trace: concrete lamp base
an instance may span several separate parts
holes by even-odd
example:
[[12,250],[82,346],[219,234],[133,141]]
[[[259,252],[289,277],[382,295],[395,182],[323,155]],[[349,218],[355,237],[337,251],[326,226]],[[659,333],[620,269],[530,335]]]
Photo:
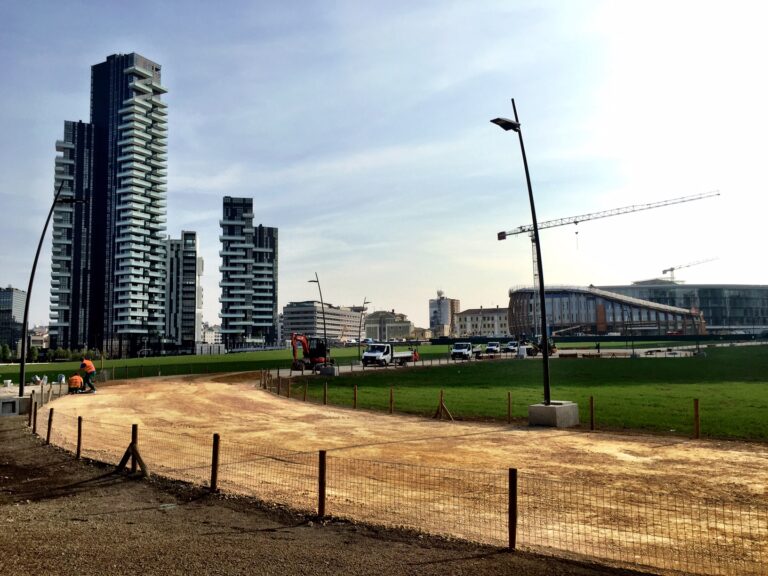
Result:
[[569,401],[553,401],[548,405],[541,403],[528,406],[528,418],[530,426],[544,426],[562,428],[573,427],[579,425],[579,413],[577,404]]

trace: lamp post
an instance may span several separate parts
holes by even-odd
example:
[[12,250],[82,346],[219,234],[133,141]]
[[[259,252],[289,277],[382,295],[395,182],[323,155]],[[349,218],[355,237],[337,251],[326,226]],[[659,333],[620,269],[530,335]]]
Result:
[[328,356],[330,351],[328,345],[326,326],[325,312],[323,298],[320,284],[318,275],[315,273],[316,279],[307,281],[311,283],[316,283],[318,287],[320,298],[322,315],[323,325],[323,333],[325,349],[324,360],[323,366],[327,365]]
[[[549,367],[549,354],[545,296],[545,287],[538,227],[533,194],[522,134],[514,99],[511,100],[515,119],[499,118],[492,119],[491,122],[497,125],[506,131],[512,130],[518,134],[526,178],[532,221],[534,238],[537,260],[537,266],[540,286],[539,295],[541,327],[543,370],[544,404],[549,406],[551,402]],[[506,237],[506,233],[499,233],[498,239],[503,241]]]
[[364,299],[360,315],[358,335],[358,360],[362,359],[361,358],[361,343],[362,323],[363,317],[365,310],[365,306],[371,302],[367,301],[365,296]]
[[77,200],[74,198],[60,198],[60,194],[62,190],[65,180],[62,180],[57,190],[46,220],[39,242],[31,270],[25,304],[22,326],[21,358],[20,363],[19,386],[19,397],[23,397],[25,384],[26,372],[27,341],[29,308],[36,269],[39,257],[46,233],[55,208],[57,204],[71,204],[85,202],[82,200]]

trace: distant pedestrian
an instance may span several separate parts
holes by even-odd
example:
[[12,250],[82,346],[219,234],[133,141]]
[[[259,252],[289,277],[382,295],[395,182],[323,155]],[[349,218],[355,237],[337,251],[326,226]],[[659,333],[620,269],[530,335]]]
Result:
[[95,378],[96,369],[92,361],[86,358],[82,358],[80,368],[85,371],[84,387],[83,391],[85,391],[85,387],[89,387],[92,392],[96,392],[96,388],[93,383],[93,379]]
[[597,342],[596,344],[596,348],[598,355],[600,352],[600,342]]

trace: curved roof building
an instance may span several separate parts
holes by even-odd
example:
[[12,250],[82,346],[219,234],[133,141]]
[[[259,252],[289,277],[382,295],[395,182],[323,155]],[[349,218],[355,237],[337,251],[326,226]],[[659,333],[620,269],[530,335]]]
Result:
[[[578,334],[603,335],[666,335],[671,333],[685,335],[706,334],[706,326],[702,315],[698,310],[666,305],[592,287],[559,286],[545,288],[545,299],[548,326],[552,335],[573,335]],[[520,288],[509,291],[509,332],[518,335],[531,335],[539,332],[540,321],[537,291],[532,288]]]

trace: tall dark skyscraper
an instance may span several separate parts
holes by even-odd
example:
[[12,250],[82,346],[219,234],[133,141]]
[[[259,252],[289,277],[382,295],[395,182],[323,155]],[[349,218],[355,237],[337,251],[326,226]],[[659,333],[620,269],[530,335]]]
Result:
[[114,356],[133,354],[140,348],[159,346],[165,330],[166,205],[167,106],[160,98],[167,90],[161,86],[159,65],[137,54],[111,55],[106,61],[92,67],[90,124],[66,122],[64,139],[56,145],[63,155],[57,158],[57,186],[61,179],[66,180],[62,191],[86,202],[81,205],[57,205],[53,228],[54,235],[51,322],[52,338],[58,347],[80,348],[85,346],[105,350]]
[[253,200],[249,198],[237,198],[226,196],[223,201],[222,237],[221,264],[221,334],[227,350],[276,343],[277,329],[278,229],[273,227],[253,226]]

